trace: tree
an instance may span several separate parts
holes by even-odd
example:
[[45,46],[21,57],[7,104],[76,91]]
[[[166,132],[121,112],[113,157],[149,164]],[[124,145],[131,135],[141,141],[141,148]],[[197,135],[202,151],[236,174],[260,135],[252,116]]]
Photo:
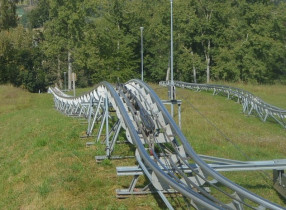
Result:
[[[43,27],[44,23],[49,20],[49,10],[50,4],[49,6],[49,1],[45,0],[40,0],[37,2],[37,6],[33,9],[32,9],[28,15],[28,18],[31,28],[38,28]],[[35,2],[29,2],[32,4]]]
[[0,3],[0,31],[8,29],[12,27],[16,27],[17,25],[16,5],[19,1],[20,0],[11,0],[13,1],[7,0],[1,0]]
[[[49,60],[48,59],[48,63],[57,63],[56,72],[52,72],[56,77],[56,83],[62,88],[62,78],[61,76],[66,69],[67,68],[61,68],[62,64],[66,64],[68,67],[67,60],[68,56],[73,58],[73,52],[76,48],[82,38],[83,34],[82,29],[84,25],[83,6],[83,1],[72,0],[72,1],[65,0],[61,1],[55,1],[49,0],[49,21],[46,22],[44,26],[44,41],[42,47],[42,49]],[[69,70],[69,78],[71,72]],[[69,90],[70,88],[70,82],[69,84]]]
[[37,36],[32,32],[27,32],[23,27],[19,27],[6,31],[0,31],[0,70],[1,68],[0,77],[0,83],[8,83],[25,88],[32,92],[45,91],[47,87],[47,82],[46,77],[47,73],[45,69],[42,64],[43,56],[40,50],[33,41],[33,37]]
[[[169,1],[137,0],[117,0],[113,1],[105,0],[96,1],[80,0],[39,0],[35,8],[29,15],[32,28],[39,28],[43,35],[35,46],[35,34],[27,31],[22,33],[30,39],[31,43],[27,44],[25,48],[15,47],[15,40],[11,40],[11,30],[1,34],[0,59],[1,64],[0,82],[13,81],[13,84],[24,85],[34,91],[36,87],[32,80],[62,86],[63,73],[72,67],[73,71],[77,73],[78,85],[83,86],[90,85],[105,80],[115,82],[119,78],[121,82],[140,76],[140,27],[144,26],[144,72],[146,81],[155,82],[165,79],[170,64],[170,6]],[[275,80],[286,81],[286,24],[285,2],[273,1],[257,1],[243,0],[231,1],[223,0],[219,1],[199,0],[176,0],[173,5],[174,35],[174,78],[185,81],[206,82],[214,80],[243,81],[247,82],[270,83]],[[8,12],[1,7],[0,20],[13,20],[13,16],[1,15]],[[19,36],[16,40],[20,43],[24,36]],[[0,0],[1,2],[10,3],[6,0]],[[43,79],[37,80],[41,74]]]

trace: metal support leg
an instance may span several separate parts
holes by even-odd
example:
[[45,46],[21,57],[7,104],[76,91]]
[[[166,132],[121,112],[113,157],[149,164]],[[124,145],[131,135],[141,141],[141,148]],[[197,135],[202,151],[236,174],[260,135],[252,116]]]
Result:
[[253,109],[253,105],[252,104],[250,111],[249,110],[248,115],[250,115],[251,114]]
[[93,106],[93,99],[91,96],[89,107],[88,122],[88,132],[86,133],[89,133],[91,125],[91,118]]
[[79,116],[81,116],[83,111],[84,107],[85,106],[81,105],[80,112],[79,111]]
[[268,116],[268,112],[266,112],[266,114],[263,120],[263,122],[265,122]]
[[273,179],[274,187],[285,199],[286,197],[286,176],[284,172],[284,170],[273,170]]
[[181,130],[181,104],[178,104],[178,115],[179,127]]
[[95,114],[93,120],[91,124],[91,126],[87,133],[87,135],[91,135],[92,131],[94,127],[95,122],[97,119],[100,107],[101,107],[102,97],[99,98],[101,99],[99,99]]
[[216,89],[214,87],[213,95],[217,94],[216,93]]
[[[140,166],[144,172],[146,176],[147,176],[150,181],[152,181],[152,176],[147,169],[141,160],[141,157],[137,155],[136,154],[136,158]],[[157,192],[168,208],[168,209],[172,210],[174,209],[171,204],[170,204],[168,200],[165,196],[162,191],[157,190]]]
[[[101,134],[104,124],[106,116],[106,115],[104,112],[103,115],[100,128],[97,136],[96,142],[98,142],[101,135]],[[106,110],[105,111],[106,113]]]
[[114,149],[115,143],[117,139],[118,135],[122,125],[121,121],[119,121],[118,124],[117,129],[116,127],[115,133],[112,139],[110,147],[110,152],[111,154]]
[[137,182],[139,178],[139,175],[135,175],[132,180],[128,189],[130,191],[128,192],[133,192]]
[[109,116],[108,109],[108,98],[106,94],[105,107],[106,108],[105,112],[106,128],[106,156],[109,157],[110,157],[111,154],[110,153],[109,138],[109,123],[108,114]]

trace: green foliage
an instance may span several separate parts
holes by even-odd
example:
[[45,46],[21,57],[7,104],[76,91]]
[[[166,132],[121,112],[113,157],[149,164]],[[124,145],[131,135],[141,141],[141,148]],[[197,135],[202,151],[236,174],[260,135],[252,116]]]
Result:
[[[259,83],[270,83],[286,73],[282,63],[285,63],[285,49],[283,49],[283,45],[285,45],[285,36],[281,32],[285,30],[285,24],[283,27],[280,21],[285,23],[286,17],[282,13],[281,9],[285,9],[285,4],[280,4],[278,7],[269,3],[245,3],[245,2],[235,6],[234,10],[241,18],[240,20],[230,21],[232,22],[229,29],[225,30],[224,35],[227,39],[222,42],[217,50],[216,55],[213,56],[216,63],[214,67],[215,74],[215,78],[233,81],[255,81]],[[231,26],[236,25],[236,30]],[[228,39],[232,43],[227,43]]]
[[[275,4],[267,2],[250,2],[242,0],[234,2],[226,1],[215,2],[206,0],[202,1],[191,1],[179,0],[174,2],[174,54],[175,60],[174,67],[176,80],[193,81],[193,71],[196,70],[197,82],[206,82],[206,70],[209,65],[211,72],[211,79],[216,80],[240,81],[264,83],[273,82],[286,73],[285,64],[285,29],[285,3]],[[156,82],[165,79],[169,61],[170,49],[170,4],[156,1],[136,1],[118,0],[116,1],[103,1],[91,3],[84,2],[84,9],[78,1],[78,14],[83,15],[85,21],[81,22],[82,27],[76,29],[82,36],[78,38],[78,45],[73,45],[74,65],[79,74],[86,82],[80,81],[81,86],[88,85],[104,80],[114,82],[118,78],[123,81],[140,76],[140,26],[144,26],[144,69],[146,81]]]
[[35,33],[26,31],[23,27],[19,27],[6,31],[0,31],[0,66],[1,70],[0,77],[0,83],[9,83],[13,84],[17,86],[21,86],[27,89],[31,92],[45,91],[47,84],[46,77],[46,73],[44,68],[42,62],[44,58],[41,52],[33,39],[37,34]]
[[[132,78],[140,77],[141,72],[140,48],[141,50],[140,27],[144,27],[143,35],[144,45],[144,77],[146,81],[157,82],[166,78],[166,72],[170,65],[170,1],[134,0],[97,1],[79,0],[38,0],[36,6],[25,8],[26,12],[21,20],[26,27],[37,28],[40,32],[34,33],[17,29],[7,31],[3,30],[16,26],[15,17],[15,1],[0,0],[4,6],[0,6],[0,45],[0,83],[10,82],[16,85],[24,87],[33,92],[46,89],[48,85],[55,84],[62,88],[64,72],[68,72],[68,53],[72,59],[72,70],[77,73],[77,87],[84,87],[89,86],[104,80],[115,83],[118,79],[123,82]],[[285,83],[286,79],[286,24],[286,1],[256,1],[240,0],[236,1],[184,0],[177,0],[173,2],[174,42],[174,75],[176,80],[182,80],[188,82],[205,82],[209,80],[207,76],[209,71],[211,80],[240,81],[258,83],[272,83],[276,82]],[[19,45],[14,43],[23,43],[21,39],[30,41]],[[10,33],[23,35],[10,37]]]
[[20,1],[16,0],[14,1],[6,0],[1,0],[0,3],[0,31],[8,29],[12,27],[16,27],[17,25],[16,7],[16,4]]
[[48,1],[44,0],[39,0],[37,3],[37,7],[31,10],[29,14],[28,12],[28,17],[30,25],[33,28],[38,28],[43,27],[44,23],[49,19],[49,5]]

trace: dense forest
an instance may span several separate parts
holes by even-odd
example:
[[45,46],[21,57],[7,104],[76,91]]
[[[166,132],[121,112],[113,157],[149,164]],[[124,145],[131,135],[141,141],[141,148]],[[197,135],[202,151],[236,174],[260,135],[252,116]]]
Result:
[[[143,33],[144,47],[144,80],[151,82],[157,82],[165,79],[170,63],[170,0],[36,0],[22,1],[0,0],[0,83],[8,83],[25,88],[32,92],[45,91],[48,86],[56,84],[62,89],[63,85],[64,73],[70,68],[77,73],[77,85],[81,87],[89,86],[104,80],[111,82],[119,80],[123,82],[129,79],[140,77],[140,52],[141,46],[140,27],[144,27]],[[286,83],[286,1],[254,0],[173,0],[174,44],[174,79],[189,82],[206,82],[220,80],[259,83]],[[24,14],[18,14],[21,9]]]

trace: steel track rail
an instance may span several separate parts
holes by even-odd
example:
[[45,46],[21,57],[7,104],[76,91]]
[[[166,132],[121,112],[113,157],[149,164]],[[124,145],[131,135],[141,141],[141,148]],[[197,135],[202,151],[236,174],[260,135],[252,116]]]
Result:
[[186,152],[192,159],[203,171],[203,172],[208,174],[220,183],[236,192],[238,195],[250,200],[266,208],[273,209],[283,209],[283,208],[253,193],[234,183],[228,179],[217,172],[206,164],[195,152],[172,118],[167,110],[159,98],[156,94],[151,88],[141,81],[139,80],[132,80],[129,82],[137,83],[141,86],[144,87],[145,91],[149,94],[153,100],[158,106],[162,112],[164,117],[170,124],[173,131],[179,138],[184,147]]
[[[203,84],[189,83],[178,81],[174,81],[174,85],[181,88],[186,88],[198,91],[204,90],[205,91],[212,91],[214,95],[220,94],[228,97],[228,99],[235,99],[242,104],[244,113],[249,115],[255,112],[261,120],[265,122],[270,116],[272,118],[284,128],[286,129],[286,110],[273,105],[267,103],[258,97],[249,92],[242,89],[223,85],[207,84]],[[161,81],[159,84],[163,86],[168,86],[170,81]]]
[[[110,101],[113,101],[113,106],[115,107],[118,117],[123,120],[123,124],[131,138],[133,143],[136,147],[145,165],[153,171],[161,181],[167,183],[174,189],[183,195],[192,200],[196,203],[208,209],[224,209],[193,190],[187,188],[183,185],[177,182],[173,179],[165,172],[150,158],[150,154],[147,153],[145,148],[141,141],[135,128],[118,94],[110,84],[106,82],[102,82],[98,87],[104,87],[108,93],[108,98],[109,96]],[[83,102],[90,98],[94,91],[94,90],[90,92],[83,96],[77,97],[76,98],[64,97],[59,94],[50,87],[50,92],[55,96],[56,100],[64,101],[64,103],[71,103],[74,101],[83,100]],[[102,96],[106,96],[104,95],[107,94],[102,92]]]
[[[57,93],[57,95],[65,97],[73,97],[73,96],[63,93],[59,88],[55,87],[54,89],[53,87],[53,92]],[[49,90],[51,90],[50,88]]]
[[[126,129],[126,136],[136,147],[141,159],[142,168],[148,168],[153,171],[160,182],[165,183],[190,200],[199,208],[208,209],[227,209],[228,206],[217,202],[195,191],[192,186],[184,184],[176,178],[175,174],[170,173],[170,171],[174,171],[177,167],[173,165],[176,168],[168,168],[169,166],[159,163],[161,159],[154,157],[157,155],[151,155],[147,152],[141,137],[138,134],[138,125],[134,125],[134,116],[130,112],[124,98],[107,82],[102,82],[91,91],[79,97],[74,98],[65,96],[57,90],[50,88],[49,91],[53,94],[56,108],[68,115],[82,115],[87,116],[87,113],[90,113],[90,108],[88,105],[90,100],[98,100],[102,97],[107,98],[109,102],[114,108],[118,117],[122,123],[122,127]],[[196,154],[175,123],[154,91],[144,83],[139,80],[132,80],[127,83],[130,87],[136,85],[139,87],[132,91],[139,91],[140,98],[150,97],[162,113],[167,123],[171,125],[172,132],[177,136],[178,136],[188,155],[202,169],[204,173],[208,173],[212,177],[235,192],[242,197],[250,200],[263,207],[271,209],[281,209],[283,208],[256,195],[233,183],[212,169]],[[151,177],[150,180],[154,186],[154,182]],[[180,170],[175,173],[183,173]],[[159,193],[163,200],[164,196]],[[145,174],[149,177],[150,177],[150,174]],[[184,178],[188,181],[187,177]]]

